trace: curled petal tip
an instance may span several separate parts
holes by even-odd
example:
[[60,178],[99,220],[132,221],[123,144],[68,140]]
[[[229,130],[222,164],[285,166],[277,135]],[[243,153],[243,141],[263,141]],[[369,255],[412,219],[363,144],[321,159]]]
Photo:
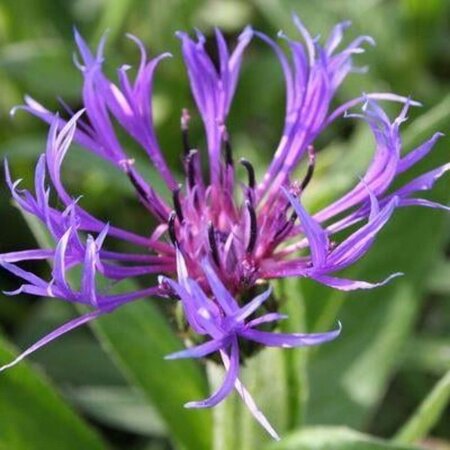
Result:
[[13,107],[12,107],[9,112],[10,117],[14,117],[16,113],[18,110],[22,110],[24,107],[21,105],[17,105]]
[[406,103],[410,106],[421,107],[423,106],[423,103],[415,100],[413,100],[411,96],[407,96],[405,102]]
[[[21,294],[23,292],[23,288],[22,286],[17,289],[12,291],[9,291],[3,290],[2,293],[7,296],[13,296]],[[2,265],[0,261],[0,265],[4,266]]]
[[374,47],[376,46],[376,42],[374,38],[372,36],[366,35],[364,36],[362,36],[362,40],[363,40],[369,44],[370,45]]
[[393,274],[386,279],[386,283],[387,282],[395,278],[400,277],[406,275],[402,272],[397,272]]
[[17,364],[18,361],[15,361],[15,360],[10,363],[4,365],[0,367],[0,373],[12,367]]
[[189,409],[195,409],[203,407],[196,402],[188,402],[184,404],[184,408]]
[[254,31],[251,25],[247,25],[243,30],[239,36],[239,40],[243,40],[252,38]]

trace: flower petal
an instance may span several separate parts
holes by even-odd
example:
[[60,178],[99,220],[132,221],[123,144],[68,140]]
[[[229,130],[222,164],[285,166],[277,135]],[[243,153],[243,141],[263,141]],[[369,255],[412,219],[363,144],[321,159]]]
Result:
[[231,317],[237,323],[242,322],[246,319],[252,314],[269,298],[272,293],[272,287],[270,287],[261,294],[257,296],[244,306],[237,312]]
[[231,343],[230,360],[230,364],[226,371],[225,379],[219,389],[208,398],[204,400],[191,402],[185,404],[185,408],[202,408],[215,406],[228,396],[234,387],[239,371],[239,351],[237,339],[235,337]]
[[225,339],[214,339],[198,345],[188,348],[184,350],[169,354],[170,355],[165,356],[165,359],[170,360],[186,358],[201,358],[228,346],[229,344],[228,340],[224,338]]
[[269,347],[279,347],[288,348],[310,346],[318,345],[336,339],[339,335],[342,328],[341,324],[339,322],[339,328],[330,332],[320,333],[312,333],[308,334],[294,333],[290,334],[284,333],[275,333],[252,329],[247,329],[239,333],[244,337]]
[[351,291],[361,289],[371,289],[383,286],[393,279],[397,277],[402,276],[404,274],[399,272],[400,273],[395,273],[389,276],[381,282],[373,283],[368,282],[364,281],[345,279],[326,275],[314,275],[312,278],[317,281],[330,287],[343,291]]
[[[235,383],[235,388],[239,394],[246,405],[250,412],[253,416],[263,427],[269,434],[272,438],[278,441],[280,440],[280,436],[278,434],[271,425],[263,413],[259,409],[256,404],[254,400],[250,394],[239,379],[240,378],[236,378]],[[225,351],[221,351],[221,355],[225,368],[228,370],[230,366],[230,360]]]
[[301,204],[301,202],[292,196],[287,190],[283,188],[283,192],[289,200],[292,206],[296,212],[300,220],[304,233],[307,238],[310,247],[313,266],[316,268],[322,267],[326,262],[329,245],[327,234],[321,227],[318,222],[309,215]]

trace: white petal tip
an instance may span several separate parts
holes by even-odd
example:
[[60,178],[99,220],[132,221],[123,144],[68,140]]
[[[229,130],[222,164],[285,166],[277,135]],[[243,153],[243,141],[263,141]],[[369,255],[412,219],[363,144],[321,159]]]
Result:
[[194,409],[202,407],[195,402],[189,402],[184,404],[184,408],[189,409]]

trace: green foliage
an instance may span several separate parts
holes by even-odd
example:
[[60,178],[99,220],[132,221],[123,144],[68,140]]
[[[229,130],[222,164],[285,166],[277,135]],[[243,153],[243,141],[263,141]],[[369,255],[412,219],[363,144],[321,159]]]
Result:
[[315,428],[306,428],[303,430],[289,435],[278,444],[268,445],[266,450],[390,450],[413,450],[418,448],[392,444],[360,433],[347,428],[331,427],[319,427]]
[[[290,318],[282,323],[283,331],[324,331],[334,327],[338,319],[344,324],[341,338],[320,348],[263,351],[243,368],[242,379],[284,439],[272,444],[235,395],[212,411],[185,410],[182,403],[206,396],[208,389],[204,367],[192,361],[166,361],[162,358],[182,345],[166,315],[171,306],[152,300],[131,304],[96,322],[91,328],[68,335],[10,371],[0,374],[0,450],[104,449],[151,450],[245,450],[268,449],[323,450],[410,449],[429,435],[450,442],[447,407],[448,394],[450,306],[449,264],[444,251],[449,239],[448,222],[442,212],[407,209],[398,212],[367,257],[343,275],[375,281],[400,270],[406,275],[373,292],[338,293],[304,280],[290,280],[277,284],[275,293]],[[137,64],[138,52],[122,35],[127,31],[142,37],[153,55],[168,49],[175,57],[161,66],[156,80],[154,106],[159,138],[171,165],[179,170],[179,113],[182,106],[193,108],[174,30],[200,27],[209,35],[214,25],[222,26],[231,40],[247,22],[272,35],[279,29],[294,34],[289,14],[295,10],[315,33],[325,34],[337,20],[352,19],[351,35],[370,34],[377,40],[377,48],[356,56],[359,65],[370,65],[369,75],[353,75],[340,92],[339,101],[366,91],[395,91],[422,101],[425,107],[412,110],[403,134],[406,152],[437,130],[449,134],[448,33],[445,21],[450,5],[447,1],[320,0],[312,2],[293,0],[151,0],[80,0],[69,2],[62,0],[7,0],[0,3],[0,155],[8,157],[15,175],[30,184],[32,167],[45,145],[46,127],[20,112],[12,122],[7,112],[27,94],[54,108],[58,95],[78,109],[81,78],[71,63],[73,24],[94,44],[108,28],[107,69],[111,74],[121,63]],[[260,175],[278,140],[285,106],[281,73],[270,50],[256,42],[246,61],[229,124],[236,153],[253,161]],[[146,232],[152,226],[121,174],[75,147],[67,159],[63,175],[73,196],[84,195],[83,202],[92,212],[121,225]],[[351,187],[367,165],[373,146],[367,127],[342,121],[320,139],[317,169],[306,199],[313,212]],[[23,348],[74,314],[73,307],[50,300],[30,304],[26,297],[0,299],[0,323],[8,332],[8,340],[0,339],[0,362],[11,360],[16,345]],[[10,205],[9,194],[1,190],[1,252],[34,246],[28,228]],[[441,141],[418,173],[448,160],[448,138]],[[448,203],[448,181],[442,179],[431,197]],[[218,366],[210,364],[206,371],[212,388],[224,376]],[[143,154],[132,150],[147,179],[155,179]],[[193,113],[192,138],[203,146],[201,123]],[[37,223],[28,223],[40,244],[48,238]],[[0,273],[2,290],[16,284]]]
[[[62,399],[54,388],[45,377],[24,363],[8,372],[2,374],[0,378],[0,414],[2,418],[0,430],[0,445],[6,449],[23,450],[35,449],[40,450],[58,450],[62,448],[69,450],[78,450],[82,448],[97,450],[107,450],[100,438]],[[15,353],[2,337],[0,339],[0,364],[2,365],[12,359]]]

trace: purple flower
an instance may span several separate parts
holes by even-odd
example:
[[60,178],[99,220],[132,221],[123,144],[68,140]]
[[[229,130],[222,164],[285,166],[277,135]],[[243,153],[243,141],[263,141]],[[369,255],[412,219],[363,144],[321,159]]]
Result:
[[[130,301],[154,295],[164,298],[174,296],[181,302],[189,327],[199,338],[198,345],[169,357],[202,357],[218,351],[227,371],[223,386],[207,400],[188,404],[194,407],[214,406],[234,388],[247,400],[251,411],[272,435],[276,434],[256,407],[238,379],[240,350],[238,342],[251,341],[261,346],[287,347],[318,344],[336,338],[340,330],[314,335],[273,333],[256,328],[283,318],[276,310],[265,314],[263,304],[270,294],[270,289],[252,299],[255,287],[272,279],[288,277],[307,277],[340,290],[366,289],[384,284],[398,273],[376,283],[341,278],[335,274],[354,263],[366,253],[397,207],[414,205],[445,209],[449,208],[419,197],[421,191],[431,189],[434,183],[450,166],[446,164],[411,181],[402,187],[392,189],[393,180],[427,155],[439,137],[438,133],[403,157],[399,126],[405,121],[409,107],[416,103],[407,98],[387,93],[365,94],[332,110],[330,106],[337,89],[349,73],[357,70],[352,62],[353,55],[363,52],[362,44],[373,42],[367,35],[358,38],[338,51],[347,23],[337,24],[323,46],[313,39],[298,18],[293,18],[302,40],[298,41],[279,33],[290,52],[290,59],[282,47],[267,36],[248,27],[242,32],[234,49],[230,51],[220,30],[215,31],[219,63],[216,67],[205,49],[205,37],[198,31],[195,39],[182,32],[178,33],[193,96],[205,129],[207,148],[204,153],[191,146],[189,136],[189,111],[183,110],[181,118],[185,179],[183,187],[168,166],[155,133],[151,103],[153,78],[158,65],[169,53],[148,60],[143,44],[134,36],[128,35],[139,47],[141,58],[134,80],[129,76],[127,64],[118,69],[118,83],[111,82],[102,71],[104,38],[94,55],[79,34],[74,35],[82,61],[76,61],[84,80],[82,93],[84,108],[67,120],[51,112],[29,97],[21,108],[50,124],[47,146],[36,167],[34,193],[18,189],[19,181],[13,182],[6,163],[6,178],[13,197],[22,209],[41,220],[55,240],[55,248],[36,249],[0,255],[0,265],[23,280],[24,284],[16,291],[42,296],[52,296],[93,307],[91,312],[62,326],[27,350],[3,370],[62,334]],[[241,198],[235,163],[226,122],[237,84],[244,52],[254,37],[266,43],[274,52],[282,68],[286,86],[285,129],[263,180],[257,181],[252,164],[243,158],[239,161],[247,175]],[[127,175],[142,204],[158,223],[150,235],[143,236],[101,221],[82,208],[78,200],[68,193],[61,179],[61,167],[72,141],[105,160]],[[364,120],[372,130],[376,142],[373,159],[364,175],[354,188],[330,205],[312,215],[303,206],[302,197],[312,178],[317,157],[314,147],[318,135],[330,124],[343,115]],[[116,121],[147,155],[166,187],[166,195],[159,194],[140,174],[117,137],[112,121]],[[133,292],[117,295],[98,289],[96,275],[115,281],[147,274],[161,275],[158,284]],[[50,281],[19,268],[17,263],[32,259],[51,260],[53,269]],[[399,102],[404,105],[398,117],[392,122],[379,105],[382,100]],[[124,253],[108,250],[106,244],[113,239],[140,248],[137,252]],[[67,279],[67,271],[76,266],[82,267],[82,277],[76,288]],[[302,180],[292,180],[294,170],[304,158],[309,164]],[[50,205],[49,181],[63,210]],[[353,231],[343,240],[337,240],[336,234],[351,227]],[[362,104],[362,114],[347,114],[347,110]],[[209,164],[209,174],[201,172],[205,157]]]

